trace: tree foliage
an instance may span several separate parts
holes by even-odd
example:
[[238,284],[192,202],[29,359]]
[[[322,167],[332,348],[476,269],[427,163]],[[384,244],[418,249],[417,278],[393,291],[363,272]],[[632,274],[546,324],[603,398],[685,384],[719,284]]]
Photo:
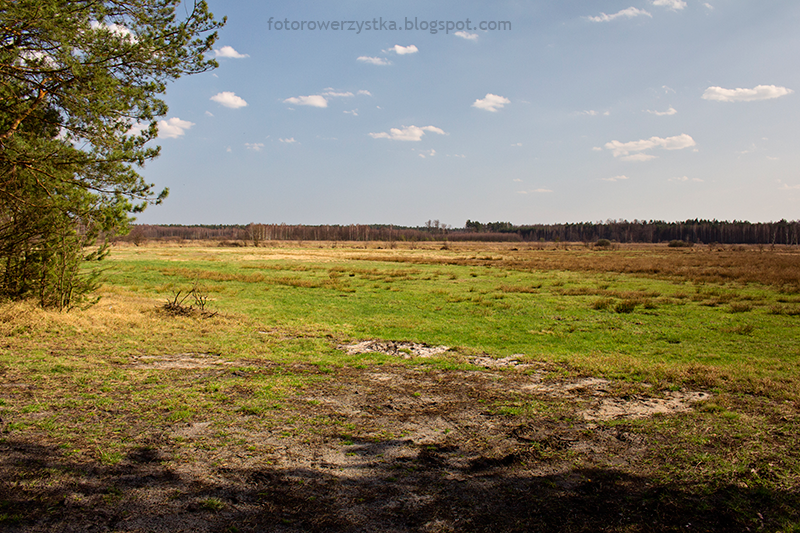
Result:
[[161,98],[169,81],[216,67],[216,62],[206,58],[224,21],[216,21],[204,1],[151,0],[0,0],[0,295],[13,298],[37,297],[43,306],[63,309],[78,305],[94,284],[82,274],[81,262],[104,257],[104,249],[93,246],[99,236],[125,232],[132,214],[164,199],[169,191],[154,192],[154,185],[146,182],[136,169],[159,154],[159,147],[146,144],[157,137],[157,120],[168,111]]

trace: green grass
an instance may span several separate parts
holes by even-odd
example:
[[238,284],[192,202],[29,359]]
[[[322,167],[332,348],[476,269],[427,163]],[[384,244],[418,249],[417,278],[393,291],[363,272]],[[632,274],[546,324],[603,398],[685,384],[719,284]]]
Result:
[[[112,256],[113,267],[107,273],[107,285],[120,294],[132,294],[161,302],[201,280],[211,300],[207,307],[224,315],[230,327],[222,328],[212,319],[206,322],[188,318],[175,318],[166,339],[159,339],[159,349],[166,343],[181,349],[219,353],[228,358],[266,357],[277,360],[300,360],[328,364],[348,364],[354,361],[335,350],[334,343],[352,339],[380,338],[451,345],[466,353],[482,352],[500,356],[522,353],[533,359],[566,362],[585,372],[606,372],[649,379],[722,381],[752,388],[755,383],[790,394],[788,383],[798,380],[798,368],[789,362],[800,352],[800,337],[784,334],[796,325],[796,315],[774,312],[781,294],[774,288],[754,285],[689,283],[670,280],[587,272],[510,270],[491,266],[416,264],[411,268],[401,263],[347,259],[346,253],[334,254],[323,262],[307,258],[270,260],[267,252],[253,259],[253,250],[225,252],[223,260],[208,251],[168,249],[155,255],[129,251]],[[121,340],[149,353],[157,351],[146,331],[134,326]],[[67,364],[48,368],[54,374],[69,371]],[[198,330],[183,338],[196,325]]]
[[[7,385],[0,390],[3,439],[27,438],[53,443],[72,458],[112,467],[126,462],[146,434],[157,433],[176,461],[234,446],[248,454],[261,453],[258,442],[245,440],[238,432],[276,431],[288,438],[340,429],[343,447],[360,439],[351,421],[313,415],[319,400],[307,397],[318,385],[337,386],[336,373],[343,369],[359,370],[393,364],[431,371],[482,372],[468,361],[475,355],[515,356],[523,362],[553,362],[553,375],[596,375],[627,381],[632,390],[653,384],[656,391],[691,387],[714,391],[715,398],[690,415],[643,422],[640,431],[657,437],[663,433],[672,436],[654,448],[663,455],[662,481],[694,475],[686,465],[699,465],[697,477],[717,482],[784,487],[800,477],[800,468],[790,449],[762,449],[758,441],[764,434],[781,443],[797,430],[781,416],[800,405],[800,340],[796,296],[783,293],[781,287],[728,281],[721,283],[593,270],[526,268],[524,261],[507,265],[479,254],[488,264],[457,264],[455,251],[409,250],[415,264],[401,262],[387,250],[386,262],[352,249],[204,249],[162,248],[121,250],[112,254],[97,306],[64,314],[45,312],[25,303],[0,305],[0,370]],[[452,346],[452,351],[431,359],[405,359],[379,354],[349,355],[336,347],[341,343],[372,338]],[[559,418],[570,406],[518,398],[487,400],[486,413],[508,419]],[[207,309],[217,316],[168,316],[157,309],[178,292],[196,287],[208,297]],[[190,353],[199,367],[154,366]],[[282,412],[298,398],[307,408],[301,416]],[[226,505],[210,497],[198,505],[216,513]],[[408,391],[411,401],[424,401],[427,392]]]

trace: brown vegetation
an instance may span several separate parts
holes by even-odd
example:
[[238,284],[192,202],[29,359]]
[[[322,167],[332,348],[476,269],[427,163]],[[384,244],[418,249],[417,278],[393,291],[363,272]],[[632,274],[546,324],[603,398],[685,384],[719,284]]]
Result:
[[[476,254],[469,244],[450,245],[453,253],[445,258],[440,254],[425,255],[418,253],[354,254],[353,258],[372,261],[391,261],[416,264],[444,264],[474,266],[486,266],[525,271],[560,270],[617,273],[711,283],[737,282],[742,283],[759,283],[781,287],[788,293],[800,293],[800,249],[796,247],[778,247],[774,250],[764,250],[754,246],[721,247],[711,246],[694,247],[690,249],[675,249],[662,245],[626,245],[613,252],[591,250],[579,244],[567,245],[561,249],[552,245],[540,249],[535,246],[511,248],[508,244],[496,243],[490,246],[495,255]],[[480,247],[486,251],[486,244]]]

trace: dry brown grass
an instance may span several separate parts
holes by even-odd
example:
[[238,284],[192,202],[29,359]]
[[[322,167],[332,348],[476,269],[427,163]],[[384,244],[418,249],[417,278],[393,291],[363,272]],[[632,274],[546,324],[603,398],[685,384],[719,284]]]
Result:
[[524,271],[560,270],[626,274],[699,282],[719,283],[732,282],[765,284],[780,287],[785,292],[791,294],[800,292],[800,248],[783,246],[763,250],[756,247],[741,246],[722,250],[708,246],[697,246],[691,249],[675,249],[662,245],[626,245],[615,251],[601,252],[583,247],[567,250],[551,247],[521,247],[494,243],[479,249],[462,244],[454,245],[446,252],[432,253],[432,250],[392,250],[387,253],[354,253],[349,255],[350,259],[426,264],[442,264],[472,266],[491,266]]
[[536,293],[541,288],[542,284],[538,283],[530,286],[510,285],[503,284],[499,288],[499,290],[506,293]]
[[265,281],[265,277],[262,273],[244,274],[238,274],[214,271],[210,271],[198,269],[180,268],[167,268],[160,271],[163,275],[170,276],[178,276],[186,278],[200,280],[223,281],[236,281],[248,283],[258,283]]

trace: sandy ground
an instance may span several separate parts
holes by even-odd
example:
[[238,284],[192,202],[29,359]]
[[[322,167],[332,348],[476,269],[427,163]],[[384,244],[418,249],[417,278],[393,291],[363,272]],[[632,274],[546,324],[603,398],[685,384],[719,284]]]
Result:
[[[196,420],[146,432],[135,449],[114,466],[68,459],[56,446],[13,438],[3,440],[0,470],[6,482],[1,512],[20,519],[3,522],[5,532],[112,531],[120,532],[233,531],[673,531],[694,512],[682,487],[663,489],[647,477],[652,459],[647,448],[659,436],[643,431],[635,421],[654,416],[676,416],[711,397],[703,391],[656,391],[651,387],[589,377],[565,379],[552,367],[486,356],[470,361],[484,370],[445,370],[428,366],[388,365],[337,369],[335,378],[318,382],[290,400],[264,424],[252,415],[228,422],[221,442],[219,420]],[[134,359],[132,365],[201,373],[226,371],[226,363],[212,354],[186,354]],[[382,350],[400,357],[424,358],[447,348],[369,340],[341,347],[346,350]],[[654,528],[651,513],[678,512],[660,523]]]

